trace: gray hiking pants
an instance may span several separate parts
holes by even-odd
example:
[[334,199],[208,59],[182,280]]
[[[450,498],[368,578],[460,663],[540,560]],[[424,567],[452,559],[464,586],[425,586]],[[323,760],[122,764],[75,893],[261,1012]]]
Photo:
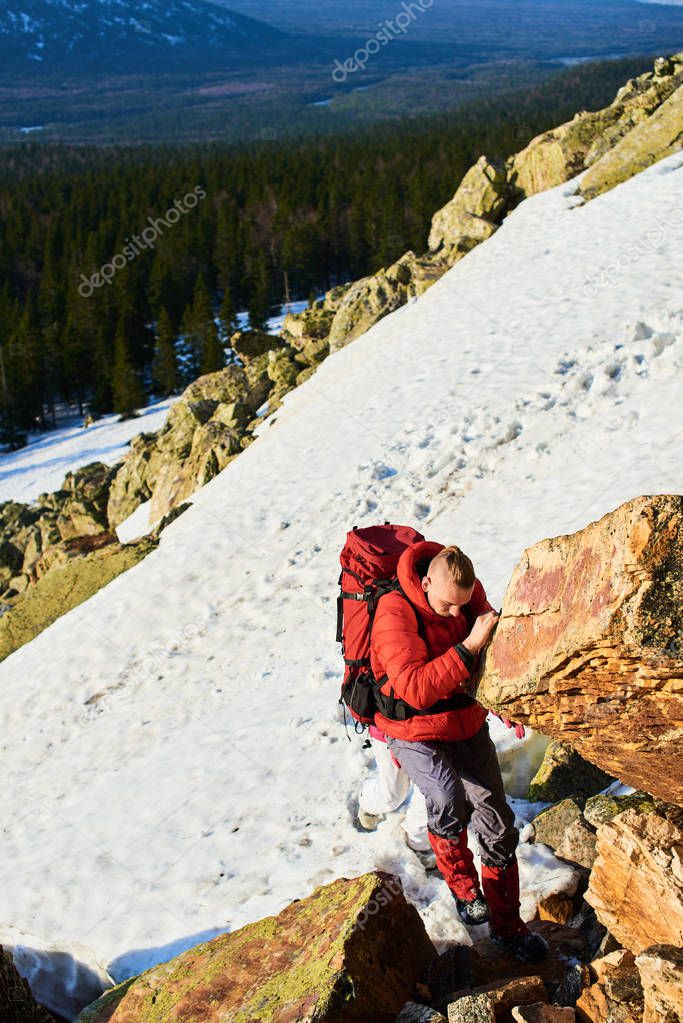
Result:
[[519,836],[514,823],[514,814],[506,800],[495,748],[486,721],[479,732],[469,739],[451,742],[433,741],[408,741],[387,736],[387,745],[410,778],[425,797],[429,832],[444,838],[456,838],[471,819],[478,840],[482,862],[493,867],[503,867],[513,860]]

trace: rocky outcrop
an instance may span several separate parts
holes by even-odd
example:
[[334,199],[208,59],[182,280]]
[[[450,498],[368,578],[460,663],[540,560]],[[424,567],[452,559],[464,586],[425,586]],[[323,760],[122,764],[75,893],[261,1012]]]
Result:
[[[581,191],[588,198],[605,191],[649,166],[671,152],[676,105],[680,104],[683,81],[683,52],[668,61],[656,61],[654,70],[630,80],[619,90],[612,104],[596,112],[579,111],[571,121],[538,135],[521,151],[508,161],[508,183],[517,201],[563,183],[586,169],[591,169],[582,182]],[[659,112],[676,92],[679,96],[670,112]],[[645,127],[651,119],[653,123],[651,130]]]
[[674,803],[683,804],[683,733],[675,725],[683,719],[680,681],[683,676],[683,657],[680,646],[683,622],[683,498],[674,494],[633,499],[579,532],[544,541],[527,550],[513,574],[504,599],[501,617],[475,686],[478,700],[511,720],[518,721],[572,746],[584,757],[629,784]]
[[592,869],[585,901],[594,908],[599,919],[624,947],[637,955],[653,944],[683,945],[683,830],[657,814],[643,814],[628,809],[597,830],[597,858]]
[[122,462],[117,464],[109,495],[107,515],[111,528],[115,528],[135,511],[139,505],[149,500],[162,464],[157,442],[158,434],[150,432],[137,435],[130,442],[129,449]]
[[589,969],[593,983],[582,992],[577,1002],[577,1018],[584,1023],[635,1023],[642,1019],[643,1005],[643,993],[639,974],[633,955],[627,950],[621,949],[591,963]]
[[326,343],[335,316],[346,294],[352,286],[350,282],[345,284],[336,286],[328,291],[322,299],[316,300],[306,309],[300,313],[287,315],[284,320],[281,335],[284,340],[300,352],[304,351],[308,346],[317,342]]
[[107,529],[107,507],[109,491],[115,470],[98,461],[66,474],[60,490],[41,494],[35,503],[29,505],[10,501],[0,504],[0,601],[8,603],[26,591],[31,582],[32,568],[45,550],[62,541],[85,535],[92,536]]
[[405,901],[399,879],[377,871],[351,880],[341,879],[315,890],[308,898],[290,904],[280,914],[217,937],[114,988],[80,1014],[77,1023],[204,1023],[209,1020],[229,1020],[233,1023],[286,1023],[295,1019],[303,1023],[393,1023],[435,953],[417,910]]
[[667,945],[655,945],[643,951],[635,960],[640,976],[644,997],[644,1006],[643,1023],[679,1023],[683,1016],[683,949]]
[[[595,162],[591,162],[589,169],[581,181],[580,192],[586,199],[590,199],[609,190],[660,160],[683,147],[683,60],[679,59],[676,65],[677,73],[653,78],[650,88],[644,95],[654,94],[652,102],[672,90],[671,94],[653,110],[644,111],[642,106],[635,109],[644,117],[635,123],[632,128]],[[676,80],[677,87],[672,91]]]
[[54,1019],[47,1010],[41,1007],[36,1001],[26,980],[20,976],[14,964],[11,956],[0,945],[0,1020],[4,1023],[54,1023]]
[[113,480],[107,511],[110,527],[118,526],[142,502],[151,499],[150,521],[155,522],[219,472],[245,446],[244,429],[268,395],[273,386],[265,368],[254,362],[247,367],[231,365],[218,372],[200,377],[192,383],[172,406],[162,430],[134,443]]
[[542,763],[529,785],[528,798],[532,801],[555,802],[566,797],[575,797],[582,806],[587,798],[607,787],[614,779],[595,765],[585,760],[574,750],[559,742],[555,741],[548,744]]
[[381,270],[377,274],[361,279],[350,286],[334,316],[327,339],[330,353],[340,349],[365,332],[380,319],[401,307],[409,300],[425,292],[443,273],[445,266],[437,266],[428,259],[420,259],[411,250],[389,267]]
[[143,559],[156,545],[157,539],[149,536],[134,544],[120,544],[112,533],[100,533],[93,536],[86,536],[68,540],[47,549],[33,567],[34,581],[20,601],[0,615],[0,661],[37,635],[63,614],[82,603],[117,576]]

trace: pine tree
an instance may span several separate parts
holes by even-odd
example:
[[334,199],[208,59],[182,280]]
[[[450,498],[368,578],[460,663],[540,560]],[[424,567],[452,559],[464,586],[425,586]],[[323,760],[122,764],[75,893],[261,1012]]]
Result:
[[93,392],[90,404],[90,411],[97,416],[113,411],[113,393],[112,388],[113,374],[111,341],[106,328],[102,324],[97,332],[94,348],[93,369],[94,377]]
[[188,369],[193,379],[200,374],[222,368],[225,362],[222,347],[219,340],[212,307],[211,299],[203,274],[198,274],[196,281],[192,305],[187,308],[180,328],[185,336],[185,343],[188,354]]
[[226,288],[223,295],[219,317],[221,328],[223,341],[227,344],[230,338],[237,328],[237,320],[234,302],[231,290]]
[[250,286],[248,308],[250,330],[265,330],[270,310],[270,284],[267,260],[263,251],[259,250],[258,254],[254,257],[250,277]]
[[122,419],[131,418],[145,402],[144,392],[133,366],[126,333],[125,319],[120,319],[116,331],[114,346],[114,362],[112,386],[114,411],[118,413]]
[[180,384],[180,377],[176,347],[176,335],[169,315],[166,309],[162,307],[157,324],[154,357],[152,367],[153,382],[156,394],[163,397],[176,393]]

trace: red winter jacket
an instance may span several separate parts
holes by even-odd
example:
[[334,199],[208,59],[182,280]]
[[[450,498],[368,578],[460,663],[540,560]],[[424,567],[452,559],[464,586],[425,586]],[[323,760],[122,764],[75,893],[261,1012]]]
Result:
[[[406,549],[400,557],[397,568],[398,579],[410,603],[400,593],[392,592],[382,597],[378,604],[371,637],[371,666],[375,678],[380,679],[386,674],[389,678],[380,690],[389,697],[392,685],[395,695],[417,709],[424,709],[457,693],[466,694],[465,685],[470,673],[454,646],[470,633],[470,627],[462,611],[457,617],[439,615],[429,606],[416,565],[423,558],[432,559],[445,545],[423,540]],[[460,709],[413,717],[403,721],[392,720],[379,713],[375,715],[375,725],[390,736],[413,741],[452,741],[468,738],[479,732],[488,712],[473,699]],[[487,599],[482,584],[476,579],[470,604],[474,617],[493,610]],[[427,645],[419,635],[415,612],[422,618]]]

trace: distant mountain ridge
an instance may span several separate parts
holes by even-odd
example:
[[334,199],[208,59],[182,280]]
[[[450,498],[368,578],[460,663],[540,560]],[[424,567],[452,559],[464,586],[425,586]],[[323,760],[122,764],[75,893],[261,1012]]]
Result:
[[252,18],[201,0],[99,0],[96,4],[78,0],[11,0],[0,6],[0,63],[6,70],[55,69],[78,72],[89,69],[105,72],[175,71],[210,66],[219,66],[257,56],[287,39],[286,33]]

